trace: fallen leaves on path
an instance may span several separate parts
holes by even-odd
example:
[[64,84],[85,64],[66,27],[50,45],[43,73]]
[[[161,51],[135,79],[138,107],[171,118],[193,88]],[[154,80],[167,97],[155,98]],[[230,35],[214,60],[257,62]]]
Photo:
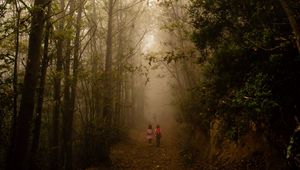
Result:
[[148,144],[145,135],[143,131],[136,130],[132,130],[129,135],[129,139],[113,147],[111,154],[111,157],[113,165],[113,169],[119,169],[142,170],[151,170],[156,169],[169,170],[184,169],[181,163],[179,155],[179,150],[177,149],[177,145],[175,140],[173,140],[171,136],[165,135],[161,140],[161,146],[156,148],[154,140],[152,144]]

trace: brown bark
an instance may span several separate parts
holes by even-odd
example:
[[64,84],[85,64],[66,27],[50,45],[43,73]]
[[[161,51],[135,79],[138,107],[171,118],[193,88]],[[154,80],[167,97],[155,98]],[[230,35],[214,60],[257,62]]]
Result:
[[83,7],[84,5],[82,0],[78,3],[79,6],[76,20],[76,24],[75,28],[76,30],[74,44],[74,49],[73,70],[73,78],[71,84],[71,91],[70,95],[69,108],[67,112],[64,114],[66,114],[66,118],[64,122],[65,124],[65,128],[64,128],[66,133],[64,134],[65,152],[65,165],[66,165],[65,169],[67,170],[71,170],[73,169],[72,164],[72,146],[73,126],[73,120],[75,109],[76,90],[77,84],[78,71],[79,63],[80,42],[80,36],[81,22]]
[[24,86],[21,99],[20,108],[17,120],[16,130],[13,135],[15,136],[12,145],[12,150],[11,154],[8,159],[7,165],[7,169],[12,170],[22,170],[28,168],[29,148],[30,131],[32,126],[31,122],[32,120],[35,102],[34,98],[38,80],[38,76],[41,54],[41,50],[42,36],[44,24],[44,9],[46,4],[49,0],[35,0],[33,9],[32,13],[31,28],[29,36],[28,54],[28,58],[26,66],[24,81]]
[[[18,2],[15,0],[14,5],[15,5],[16,15],[15,32],[16,32],[15,41],[15,59],[14,63],[13,82],[13,93],[14,91],[13,100],[13,112],[11,128],[11,135],[12,133],[10,140],[11,144],[9,149],[8,152],[8,156],[10,156],[12,149],[12,144],[14,141],[14,137],[16,136],[12,135],[15,133],[16,129],[17,122],[18,108],[17,109],[18,103],[18,67],[19,49],[19,39],[20,29],[19,31],[20,19],[21,9],[19,9]],[[2,122],[2,121],[0,122],[1,124]]]
[[37,99],[37,103],[35,121],[33,133],[33,138],[31,150],[31,156],[30,169],[38,169],[37,164],[36,166],[37,160],[35,159],[37,159],[36,155],[39,148],[40,140],[40,135],[42,119],[42,112],[43,106],[44,92],[46,80],[46,75],[48,66],[49,58],[48,54],[49,40],[51,25],[50,21],[51,11],[51,3],[48,4],[47,17],[46,15],[47,20],[45,34],[44,39],[44,43],[43,56],[41,69],[40,74],[39,86],[38,90]]
[[14,67],[13,84],[14,97],[13,100],[13,115],[12,132],[15,131],[16,125],[17,115],[18,109],[17,111],[18,99],[18,90],[17,86],[18,80],[18,67],[19,49],[19,39],[20,29],[19,31],[20,23],[20,19],[21,9],[19,9],[17,1],[15,1],[15,5],[17,16],[15,28],[16,35],[15,40],[15,56]]
[[[63,160],[65,167],[65,169],[72,169],[72,163],[70,151],[70,143],[69,139],[70,133],[72,133],[69,128],[70,120],[70,115],[72,111],[71,108],[70,92],[71,86],[70,70],[71,58],[71,50],[72,52],[71,42],[72,38],[70,37],[69,36],[66,42],[66,51],[64,69],[64,99],[63,120],[63,128],[62,126],[63,132],[63,136],[62,134],[63,140],[63,149],[62,147],[63,154],[62,152],[63,156],[62,162]],[[68,21],[65,29],[69,31],[72,29],[73,25],[73,17],[75,6],[75,0],[74,0],[70,2],[70,12],[68,16]]]
[[105,74],[104,72],[105,77],[104,84],[104,92],[103,117],[106,122],[110,125],[112,120],[111,121],[112,117],[112,84],[112,39],[113,19],[113,14],[114,0],[109,0],[108,13],[108,26],[107,30],[106,49],[105,68]]
[[99,59],[99,50],[97,49],[98,47],[96,36],[97,30],[97,20],[96,5],[96,1],[94,0],[91,2],[93,3],[92,22],[91,26],[92,30],[91,39],[91,47],[92,53],[91,57],[92,65],[92,77],[93,75],[92,84],[92,88],[91,86],[92,92],[92,100],[93,104],[91,110],[91,114],[95,116],[96,120],[96,122],[100,122],[100,116],[102,112],[101,105],[101,97],[100,86],[101,84],[99,78],[99,64],[100,66]]
[[[59,145],[59,118],[61,110],[61,79],[62,79],[61,75],[62,71],[63,53],[63,41],[64,43],[63,37],[59,36],[57,39],[56,54],[56,73],[54,79],[54,109],[52,119],[52,129],[50,145],[50,170],[58,170],[60,166],[59,155],[59,150],[60,152]],[[59,31],[63,31],[64,27],[64,20],[62,19],[59,24],[58,32]],[[60,0],[60,6],[61,10],[64,10],[65,5],[64,0]],[[64,12],[61,12],[59,18],[61,18],[64,16]]]
[[296,43],[299,54],[300,54],[300,31],[299,26],[296,19],[296,16],[289,6],[288,2],[285,0],[280,0],[281,5],[285,12],[287,16],[291,27],[296,37]]
[[[123,75],[123,68],[122,61],[124,57],[123,52],[123,39],[124,41],[123,34],[124,34],[123,30],[124,30],[122,27],[124,23],[123,22],[123,11],[119,11],[118,14],[118,55],[117,71],[116,94],[116,98],[114,116],[114,122],[115,126],[120,126],[121,112],[122,96],[121,98],[122,91]],[[122,9],[122,1],[118,1],[118,8],[121,9]]]

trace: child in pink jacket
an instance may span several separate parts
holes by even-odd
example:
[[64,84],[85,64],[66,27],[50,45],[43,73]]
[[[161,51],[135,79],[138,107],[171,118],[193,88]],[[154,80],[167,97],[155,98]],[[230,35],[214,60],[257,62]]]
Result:
[[148,143],[151,144],[152,143],[153,133],[152,125],[150,123],[147,130],[147,135]]

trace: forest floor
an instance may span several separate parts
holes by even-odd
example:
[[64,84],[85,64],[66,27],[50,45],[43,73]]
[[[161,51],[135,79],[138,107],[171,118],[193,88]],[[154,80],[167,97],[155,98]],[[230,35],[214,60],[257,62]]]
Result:
[[148,144],[146,137],[146,129],[133,129],[129,130],[127,138],[121,139],[121,142],[113,146],[111,152],[110,156],[111,160],[111,167],[104,167],[90,168],[85,170],[242,170],[246,167],[251,170],[261,170],[266,169],[260,165],[262,159],[259,155],[249,162],[246,161],[235,164],[219,165],[213,165],[206,161],[202,161],[198,160],[192,167],[186,167],[180,155],[181,148],[178,139],[179,134],[173,128],[169,127],[162,127],[162,135],[160,148],[155,146],[155,139],[152,144]]
[[111,156],[113,167],[112,169],[119,169],[142,170],[147,170],[158,169],[169,170],[184,169],[180,159],[178,145],[175,139],[176,135],[169,133],[162,133],[161,143],[160,147],[156,147],[154,140],[152,144],[148,144],[146,138],[146,132],[141,130],[135,130],[130,130],[129,137],[126,141],[121,143],[117,145],[112,149]]
[[185,169],[182,161],[179,154],[180,152],[178,141],[176,138],[178,136],[175,131],[172,130],[172,127],[168,126],[167,127],[161,126],[162,132],[161,144],[160,147],[156,147],[155,136],[152,144],[148,144],[146,137],[146,129],[133,129],[129,130],[127,138],[122,139],[120,143],[117,144],[112,148],[110,157],[113,165],[109,168],[100,168],[100,167],[88,169],[89,170],[100,170],[104,169],[109,170],[123,170],[121,169],[130,170],[180,170]]

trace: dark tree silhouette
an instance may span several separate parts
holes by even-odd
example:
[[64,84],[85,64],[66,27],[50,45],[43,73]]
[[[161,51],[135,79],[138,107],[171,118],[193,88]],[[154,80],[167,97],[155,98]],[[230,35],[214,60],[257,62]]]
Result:
[[50,2],[49,0],[35,0],[32,15],[31,28],[29,36],[28,57],[27,61],[24,81],[24,85],[20,107],[20,109],[17,120],[16,129],[14,132],[14,141],[12,141],[12,149],[11,154],[8,158],[7,169],[12,170],[20,170],[28,168],[29,148],[29,141],[30,137],[31,123],[33,116],[35,102],[34,98],[37,85],[41,54],[41,48],[42,38],[44,23],[44,11],[46,4]]

